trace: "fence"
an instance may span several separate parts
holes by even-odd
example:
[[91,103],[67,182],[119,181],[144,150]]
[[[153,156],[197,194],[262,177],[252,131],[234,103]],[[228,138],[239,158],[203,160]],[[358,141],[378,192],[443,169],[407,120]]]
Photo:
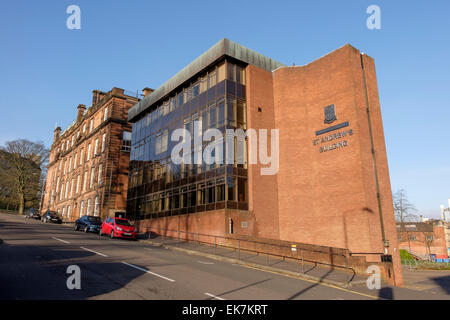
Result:
[[437,270],[441,269],[442,270],[450,270],[450,262],[435,262],[431,261],[411,260],[402,260],[402,266],[407,269],[412,270],[426,269]]
[[[349,283],[356,273],[349,265],[349,256],[352,254],[347,250],[343,253],[335,253],[330,251],[318,250],[305,247],[295,247],[253,240],[222,236],[166,229],[154,234],[160,235],[162,244],[169,239],[177,240],[175,245],[180,245],[181,241],[191,242],[195,245],[204,244],[213,247],[214,256],[218,247],[232,249],[239,260],[241,257],[241,252],[250,252],[258,255],[266,255],[267,259],[267,264],[269,264],[269,257],[274,256],[284,260],[291,260],[300,262],[300,272],[305,274],[305,264],[323,265],[332,268],[345,270],[346,276],[346,283]],[[324,262],[329,259],[331,262]],[[149,233],[150,239],[152,232]],[[318,258],[323,255],[322,259]]]

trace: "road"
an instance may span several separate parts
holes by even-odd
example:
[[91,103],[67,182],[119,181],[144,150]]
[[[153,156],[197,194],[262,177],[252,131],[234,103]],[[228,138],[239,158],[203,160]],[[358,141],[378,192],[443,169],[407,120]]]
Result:
[[[19,216],[0,213],[0,238],[3,242],[0,246],[0,299],[70,299],[100,299],[203,300],[238,300],[245,299],[260,300],[273,299],[277,300],[318,299],[347,300],[378,299],[377,293],[343,288],[290,277],[220,261],[204,258],[149,245],[143,242],[115,239],[77,231],[65,225],[45,224],[37,220],[29,220]],[[67,268],[72,265],[78,266],[81,271],[81,289],[69,290],[66,284],[68,277]]]

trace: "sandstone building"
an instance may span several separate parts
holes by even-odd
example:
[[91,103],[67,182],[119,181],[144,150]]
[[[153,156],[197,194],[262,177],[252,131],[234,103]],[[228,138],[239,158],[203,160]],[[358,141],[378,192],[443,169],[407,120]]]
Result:
[[116,212],[124,212],[126,207],[126,197],[128,182],[129,155],[131,147],[131,125],[127,120],[128,110],[140,100],[136,97],[125,94],[123,89],[113,87],[109,92],[93,91],[92,105],[88,108],[84,105],[80,104],[77,109],[77,118],[63,133],[58,126],[54,132],[54,140],[51,148],[46,185],[42,208],[43,212],[48,209],[56,211],[67,221],[73,221],[83,215],[91,215],[104,217],[114,216]]

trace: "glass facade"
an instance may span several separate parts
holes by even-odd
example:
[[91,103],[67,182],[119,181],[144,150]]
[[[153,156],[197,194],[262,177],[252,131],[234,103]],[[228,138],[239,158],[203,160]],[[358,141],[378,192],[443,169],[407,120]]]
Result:
[[[246,129],[245,66],[229,61],[224,61],[215,65],[172,94],[133,124],[131,143],[129,183],[127,201],[127,212],[136,219],[145,219],[222,209],[231,209],[248,210],[247,162],[230,164],[196,164],[176,164],[171,161],[171,150],[180,141],[171,141],[170,136],[175,129],[184,128],[194,136],[194,122],[198,121],[203,132],[210,128],[215,128],[224,133],[226,129]],[[240,145],[234,138],[234,150]],[[203,142],[203,151],[210,142]],[[195,159],[192,151],[190,159]],[[194,150],[192,141],[191,150]]]

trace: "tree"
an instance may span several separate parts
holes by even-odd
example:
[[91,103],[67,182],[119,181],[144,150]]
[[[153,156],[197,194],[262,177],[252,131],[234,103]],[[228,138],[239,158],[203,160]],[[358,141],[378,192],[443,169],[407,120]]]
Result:
[[6,142],[4,147],[1,147],[0,160],[0,175],[6,179],[9,183],[10,188],[12,188],[18,199],[18,208],[19,214],[23,214],[24,208],[27,200],[35,202],[39,197],[38,193],[41,179],[41,173],[45,171],[45,167],[49,154],[49,150],[45,148],[44,144],[40,142],[34,142],[24,139],[17,140]]
[[400,223],[400,233],[406,233],[408,240],[408,245],[411,252],[410,237],[410,230],[405,227],[405,223],[408,222],[417,221],[418,219],[417,215],[412,214],[417,211],[417,210],[413,204],[409,202],[404,189],[400,189],[395,193],[393,195],[393,204],[395,215],[396,221]]

